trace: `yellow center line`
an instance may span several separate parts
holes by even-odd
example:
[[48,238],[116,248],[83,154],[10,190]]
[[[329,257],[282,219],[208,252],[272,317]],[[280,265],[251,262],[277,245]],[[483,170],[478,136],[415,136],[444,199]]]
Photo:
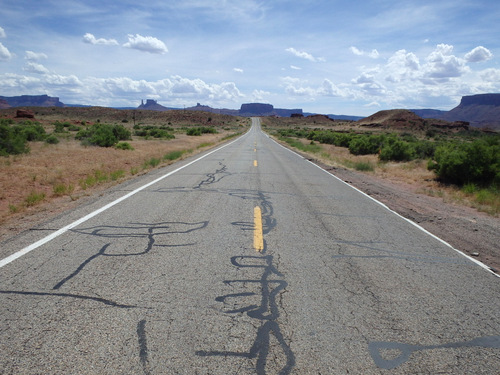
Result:
[[254,207],[254,249],[259,252],[262,252],[264,248],[263,238],[262,219],[262,215],[261,210],[259,206]]
[[258,165],[257,160],[254,160],[254,167],[257,167]]

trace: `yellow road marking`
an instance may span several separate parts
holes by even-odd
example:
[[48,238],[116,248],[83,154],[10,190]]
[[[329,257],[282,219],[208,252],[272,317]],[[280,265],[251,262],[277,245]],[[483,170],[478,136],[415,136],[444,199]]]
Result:
[[258,165],[257,160],[254,160],[254,167],[257,167]]
[[260,207],[256,206],[254,209],[254,249],[259,252],[262,252],[264,248],[263,238],[262,219],[262,215]]

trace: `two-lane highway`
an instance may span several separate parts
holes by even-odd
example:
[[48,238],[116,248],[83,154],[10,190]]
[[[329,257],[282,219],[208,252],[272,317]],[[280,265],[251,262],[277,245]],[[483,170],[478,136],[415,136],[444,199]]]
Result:
[[368,197],[271,140],[260,129],[260,120],[255,117],[249,133],[218,149],[162,169],[119,186],[91,204],[76,209],[1,245],[0,253],[0,343],[0,372],[7,374],[435,374],[495,374],[500,372],[500,279],[450,247]]

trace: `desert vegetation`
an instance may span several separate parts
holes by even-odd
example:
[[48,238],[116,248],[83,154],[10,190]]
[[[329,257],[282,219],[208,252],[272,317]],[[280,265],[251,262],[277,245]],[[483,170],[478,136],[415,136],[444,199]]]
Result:
[[[0,110],[0,223],[42,211],[55,211],[94,192],[131,177],[168,164],[206,149],[246,131],[250,123],[249,119],[200,112],[180,111],[159,112],[151,111],[130,111],[91,107],[87,108],[34,108],[35,119],[19,119],[15,117],[15,110]],[[185,134],[192,128],[199,136],[193,137]]]
[[337,164],[363,172],[374,173],[387,178],[398,179],[403,182],[420,185],[420,191],[430,195],[442,196],[454,201],[470,205],[496,216],[500,213],[500,134],[473,130],[452,131],[434,128],[412,129],[411,125],[403,129],[368,129],[355,123],[324,121],[287,120],[281,124],[273,118],[265,122],[267,131],[280,140],[303,152],[311,154],[317,159],[330,164]]

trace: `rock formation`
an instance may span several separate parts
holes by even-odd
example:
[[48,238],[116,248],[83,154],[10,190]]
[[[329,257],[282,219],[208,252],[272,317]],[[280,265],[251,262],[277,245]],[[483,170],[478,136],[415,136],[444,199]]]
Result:
[[460,104],[456,107],[448,112],[444,113],[440,118],[449,121],[468,121],[473,127],[488,128],[494,130],[500,130],[500,94],[478,94],[480,95],[466,96],[462,97]]
[[0,99],[5,101],[12,107],[29,107],[33,106],[44,107],[49,107],[53,106],[58,107],[65,107],[64,103],[60,102],[58,97],[51,97],[47,95],[24,95],[11,97],[0,96]]

